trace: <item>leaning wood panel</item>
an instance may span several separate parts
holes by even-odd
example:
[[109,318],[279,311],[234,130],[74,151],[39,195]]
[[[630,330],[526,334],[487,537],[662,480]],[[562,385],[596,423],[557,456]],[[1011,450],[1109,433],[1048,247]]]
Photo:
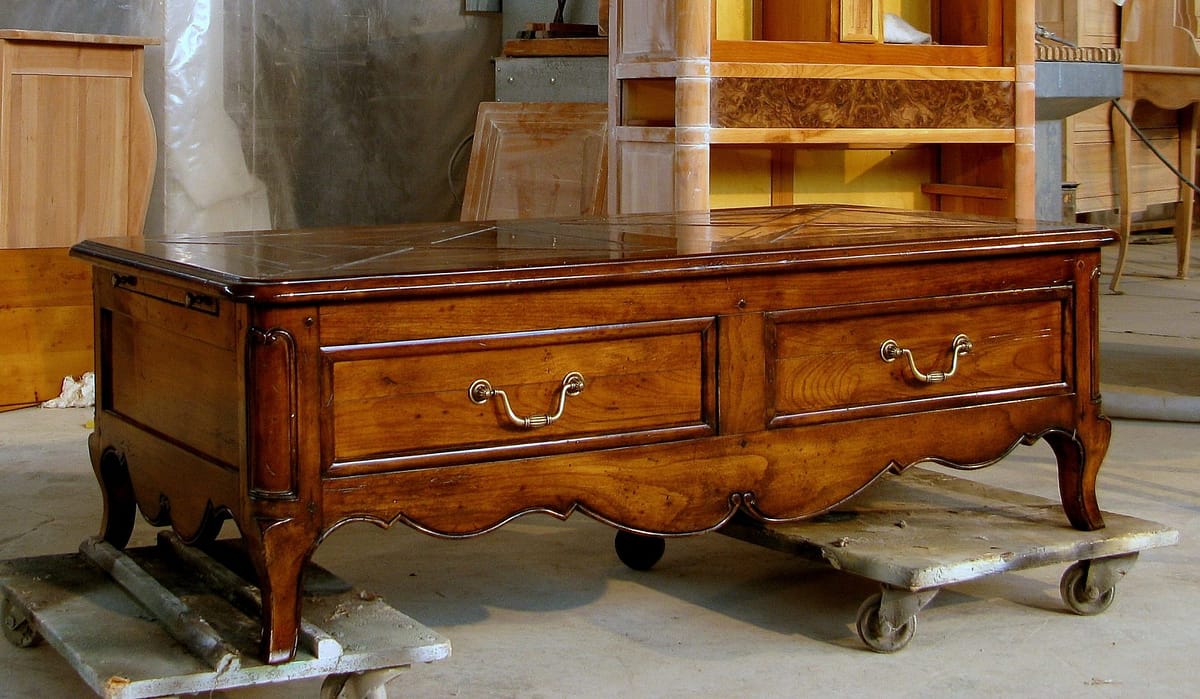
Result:
[[460,220],[468,221],[555,216],[601,214],[605,210],[608,146],[608,110],[605,104],[575,103],[482,103],[479,108]]

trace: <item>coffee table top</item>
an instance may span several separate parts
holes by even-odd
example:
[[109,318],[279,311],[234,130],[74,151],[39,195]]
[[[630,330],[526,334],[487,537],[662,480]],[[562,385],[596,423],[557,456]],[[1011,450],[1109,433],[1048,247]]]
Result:
[[280,301],[421,292],[561,284],[667,275],[701,276],[801,264],[812,267],[853,266],[935,258],[993,256],[1042,250],[1094,248],[1115,241],[1115,234],[1104,227],[1016,221],[955,214],[834,205],[805,206],[580,218],[438,223],[183,235],[167,239],[132,237],[85,240],[71,250],[76,257],[110,266],[156,272],[217,287],[222,295],[235,299]]

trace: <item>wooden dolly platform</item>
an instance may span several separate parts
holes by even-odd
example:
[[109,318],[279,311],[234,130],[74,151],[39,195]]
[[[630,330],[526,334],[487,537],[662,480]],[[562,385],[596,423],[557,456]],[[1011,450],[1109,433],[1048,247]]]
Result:
[[[1065,603],[1079,615],[1100,614],[1113,603],[1116,583],[1129,572],[1142,550],[1176,544],[1179,532],[1160,524],[1104,511],[1105,528],[1088,533],[1070,527],[1058,502],[923,469],[912,469],[901,475],[886,475],[838,509],[811,520],[790,524],[767,524],[738,517],[719,531],[741,540],[807,558],[880,583],[882,590],[864,601],[857,615],[858,636],[874,651],[886,653],[903,649],[914,635],[917,615],[943,587],[1001,572],[1071,562],[1061,579],[1060,591]],[[664,540],[621,532],[615,543],[620,559],[634,569],[645,570],[653,566],[664,552]]]
[[10,642],[23,648],[45,640],[62,655],[98,695],[112,698],[159,697],[258,686],[325,677],[320,693],[323,699],[339,697],[385,698],[385,684],[409,666],[448,658],[451,646],[445,638],[396,610],[375,595],[352,589],[348,584],[313,564],[305,570],[304,620],[299,649],[293,661],[278,665],[265,665],[256,657],[260,631],[258,590],[229,569],[240,565],[229,547],[209,549],[213,556],[183,545],[174,535],[161,533],[158,546],[119,551],[98,540],[85,540],[77,553],[0,561],[3,633]]

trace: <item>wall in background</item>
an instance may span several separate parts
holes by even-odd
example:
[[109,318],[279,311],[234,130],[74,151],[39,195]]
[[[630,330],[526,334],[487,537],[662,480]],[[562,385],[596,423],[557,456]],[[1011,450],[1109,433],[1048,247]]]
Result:
[[[262,186],[271,227],[371,224],[458,218],[458,203],[450,181],[465,175],[466,157],[457,147],[473,130],[476,104],[494,98],[494,72],[491,61],[502,45],[501,16],[464,14],[461,2],[412,2],[408,0],[328,0],[316,4],[285,0],[7,0],[0,4],[0,27],[161,37],[165,44],[147,53],[146,88],[160,137],[160,162],[146,230],[152,236],[227,229],[231,221],[257,220],[228,212],[238,188],[223,188],[231,174]],[[198,217],[181,215],[183,194],[214,212]],[[203,95],[192,108],[185,99]]]

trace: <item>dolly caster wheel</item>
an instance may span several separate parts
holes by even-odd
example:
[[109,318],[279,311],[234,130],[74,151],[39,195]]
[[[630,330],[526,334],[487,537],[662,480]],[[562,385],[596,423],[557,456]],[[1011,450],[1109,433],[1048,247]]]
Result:
[[1115,585],[1102,588],[1087,584],[1090,561],[1078,561],[1067,568],[1061,579],[1060,586],[1060,593],[1064,602],[1077,614],[1086,616],[1100,614],[1109,608],[1115,599]]
[[640,571],[650,570],[662,557],[665,551],[665,542],[664,538],[636,534],[620,530],[615,535],[614,545],[618,558],[629,568]]
[[20,648],[28,648],[39,644],[42,639],[25,614],[21,611],[5,596],[0,601],[0,624],[2,624],[4,637],[13,645]]
[[863,642],[872,650],[879,653],[892,653],[903,649],[909,642],[915,633],[916,615],[910,617],[898,627],[893,627],[883,619],[880,612],[882,596],[879,592],[865,599],[858,611],[856,625],[858,633]]

